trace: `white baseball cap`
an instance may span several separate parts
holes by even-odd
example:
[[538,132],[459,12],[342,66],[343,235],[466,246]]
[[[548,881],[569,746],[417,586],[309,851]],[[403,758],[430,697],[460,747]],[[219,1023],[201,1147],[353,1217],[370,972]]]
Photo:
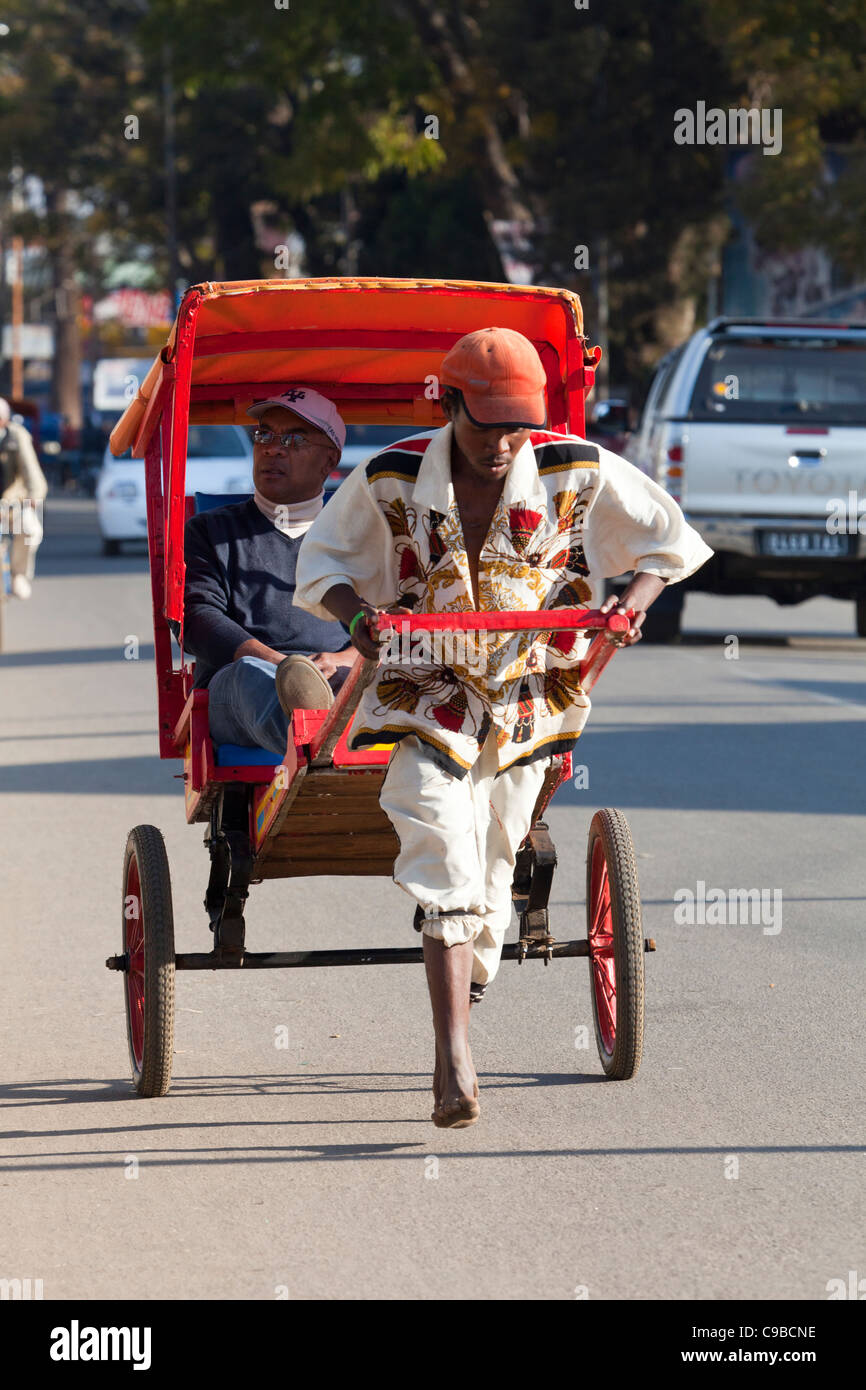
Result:
[[254,403],[247,413],[250,417],[258,419],[271,407],[283,407],[291,411],[323,431],[342,453],[345,444],[346,426],[334,404],[319,393],[307,387],[287,387],[282,394]]

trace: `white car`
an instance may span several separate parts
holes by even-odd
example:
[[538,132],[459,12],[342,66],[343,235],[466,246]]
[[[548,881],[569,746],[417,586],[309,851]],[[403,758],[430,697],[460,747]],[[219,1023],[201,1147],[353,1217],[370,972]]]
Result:
[[638,430],[629,443],[629,458],[680,502],[689,521],[716,553],[693,577],[661,596],[647,617],[646,632],[657,640],[675,638],[679,630],[684,590],[693,589],[721,595],[760,594],[787,606],[820,594],[855,601],[857,634],[866,636],[866,377],[866,329],[865,325],[721,318],[704,327],[659,364]]
[[[186,492],[189,497],[198,491],[221,494],[251,494],[253,490],[253,450],[250,435],[241,426],[224,425],[189,425],[187,447]],[[108,556],[119,555],[121,542],[147,539],[146,499],[144,461],[125,455],[117,459],[107,447],[96,490],[97,506],[103,553]]]
[[412,426],[389,426],[365,424],[348,424],[347,429],[346,440],[338,466],[329,476],[325,483],[326,498],[331,494],[357,465],[370,459],[375,453],[389,445],[418,433]]

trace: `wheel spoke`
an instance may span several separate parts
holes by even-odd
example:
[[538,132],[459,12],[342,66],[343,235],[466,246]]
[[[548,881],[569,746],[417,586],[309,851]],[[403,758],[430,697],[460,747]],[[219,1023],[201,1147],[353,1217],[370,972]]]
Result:
[[610,897],[606,863],[603,862],[602,872],[594,888],[593,914],[590,935],[595,936],[600,935],[602,922],[607,920],[610,912]]
[[616,978],[610,882],[607,862],[600,838],[594,843],[591,866],[589,945],[597,1020],[603,1048],[608,1055],[613,1054],[616,1038]]
[[142,1062],[143,1052],[144,1010],[144,975],[137,971],[129,971],[128,980],[129,1020],[132,1043],[136,1064],[140,1066]]
[[597,984],[597,998],[602,1006],[608,1022],[611,1033],[615,1039],[616,1009],[616,995],[615,980],[609,970],[599,962],[596,965],[595,979]]

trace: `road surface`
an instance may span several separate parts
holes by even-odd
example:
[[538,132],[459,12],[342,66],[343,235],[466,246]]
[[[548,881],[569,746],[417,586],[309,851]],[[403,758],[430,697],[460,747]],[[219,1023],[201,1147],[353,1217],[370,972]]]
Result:
[[[50,497],[34,598],[11,606],[0,670],[0,805],[3,924],[0,1277],[42,1279],[45,1299],[575,1299],[824,1299],[829,1280],[866,1273],[863,1196],[864,950],[863,758],[866,644],[853,638],[853,605],[821,600],[785,611],[764,600],[688,598],[683,645],[622,652],[604,675],[577,757],[589,786],[562,788],[549,817],[560,860],[552,895],[552,931],[583,936],[585,837],[593,809],[610,804],[627,812],[639,856],[646,928],[659,947],[649,958],[644,1065],[632,1083],[605,1082],[594,1047],[587,962],[506,964],[471,1021],[483,1117],[468,1131],[439,1131],[430,1124],[433,1029],[420,967],[180,975],[174,1081],[167,1099],[139,1100],[129,1085],[121,981],[102,962],[120,948],[121,865],[127,830],[139,822],[161,827],[171,860],[178,950],[208,950],[202,827],[185,826],[177,764],[157,760],[149,593],[143,551],[111,560],[100,557],[93,502]],[[255,886],[247,915],[250,949],[414,943],[411,902],[388,880],[311,879]],[[676,922],[674,902],[700,886],[782,893],[770,926]]]

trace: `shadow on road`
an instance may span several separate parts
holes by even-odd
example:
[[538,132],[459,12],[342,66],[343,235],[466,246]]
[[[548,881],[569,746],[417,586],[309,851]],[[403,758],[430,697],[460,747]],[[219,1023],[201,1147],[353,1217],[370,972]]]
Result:
[[[3,793],[106,794],[137,796],[160,794],[180,796],[183,789],[155,752],[152,756],[141,755],[110,758],[35,762],[0,767],[0,789]],[[156,745],[156,730],[152,737]]]
[[[574,764],[588,769],[588,786],[582,790],[567,782],[556,793],[553,808],[579,807],[588,810],[602,804],[631,808],[799,813],[806,815],[862,815],[865,800],[859,754],[864,732],[864,721],[835,720],[781,725],[766,723],[667,723],[648,726],[589,726],[574,753]],[[142,795],[182,793],[176,780],[156,755],[34,762],[0,768],[0,786],[4,792]]]
[[[430,1126],[426,1116],[371,1116],[358,1119],[183,1121],[33,1131],[29,1129],[3,1131],[0,1140],[124,1136],[120,1148],[85,1151],[33,1152],[8,1155],[6,1172],[116,1166],[118,1153],[126,1155],[134,1141],[136,1156],[146,1155],[149,1166],[174,1166],[355,1160],[359,1158],[416,1158],[416,1149],[429,1147],[428,1141],[396,1143],[225,1145],[193,1149],[141,1148],[138,1137],[159,1132],[281,1128],[292,1126],[408,1124]],[[256,1092],[279,1096],[355,1095],[392,1096],[429,1092],[430,1076],[426,1073],[327,1073],[316,1075],[268,1074],[253,1076],[179,1078],[174,1084],[172,1096],[176,1101],[203,1096],[248,1095]],[[462,1151],[460,1158],[581,1158],[727,1155],[734,1146],[738,1153],[774,1155],[842,1155],[866,1153],[866,1144],[820,1143],[748,1145],[732,1138],[727,1144],[589,1147],[523,1149],[505,1148]],[[0,1085],[0,1106],[13,1107],[138,1100],[127,1083],[66,1078]],[[608,1083],[601,1074],[480,1072],[482,1093],[497,1089]],[[408,1083],[400,1086],[376,1084],[390,1081]],[[164,1113],[169,1114],[170,1100],[164,1101]]]
[[[725,638],[732,635],[737,637],[739,647],[767,647],[788,649],[844,652],[862,650],[864,644],[852,630],[850,634],[836,631],[808,630],[785,633],[761,630],[742,632],[736,630],[736,619],[732,617],[733,631],[721,629],[683,632],[678,642],[669,645],[674,646],[713,647],[722,648],[725,644]],[[659,644],[648,644],[643,650],[648,650],[651,646],[658,651]]]
[[[299,1073],[262,1073],[254,1075],[177,1077],[173,1080],[171,1094],[176,1099],[260,1094],[279,1096],[294,1087],[293,1094],[313,1095],[386,1094],[430,1090],[430,1072],[418,1073]],[[63,1078],[0,1084],[0,1110],[14,1107],[118,1101],[138,1102],[139,1098],[128,1081]],[[601,1073],[480,1073],[479,1079],[487,1088],[525,1086],[566,1086],[607,1082]],[[199,1128],[198,1121],[187,1124],[135,1126],[142,1129]],[[102,1126],[89,1130],[57,1130],[57,1134],[113,1133]],[[0,1138],[20,1137],[33,1131],[10,1132],[2,1131]],[[392,1080],[420,1084],[399,1086],[375,1084]],[[115,1132],[128,1132],[128,1127],[119,1127]],[[220,1128],[223,1122],[206,1122]],[[255,1126],[257,1121],[237,1121]]]
[[854,681],[839,681],[812,679],[774,678],[763,683],[793,691],[795,694],[806,695],[812,693],[829,697],[840,702],[866,706],[866,682]]
[[15,743],[66,740],[73,741],[83,739],[134,738],[153,735],[153,729],[150,725],[136,729],[103,729],[80,732],[41,733],[6,735],[0,735],[0,743]]
[[[21,667],[55,665],[66,665],[113,662],[119,660],[124,660],[124,643],[118,643],[109,647],[71,648],[49,649],[8,653],[0,653],[0,669],[7,667]],[[154,643],[142,643],[139,647],[138,662],[153,663],[155,656]]]
[[[791,645],[791,637],[787,634],[757,632],[753,633],[735,634],[740,646],[753,646],[785,648]],[[682,633],[678,641],[669,645],[678,646],[702,646],[723,647],[725,639],[729,634],[718,631],[690,631]],[[819,637],[819,633],[804,635]],[[647,647],[661,645],[648,643]]]
[[589,786],[581,791],[567,782],[558,791],[552,807],[609,805],[664,810],[698,809],[716,811],[780,812],[816,815],[852,815],[864,812],[864,794],[860,755],[864,732],[864,720],[833,720],[817,722],[806,721],[783,725],[768,723],[658,723],[643,727],[589,725],[573,754],[575,767],[586,766]]
[[120,575],[139,574],[146,583],[149,572],[149,563],[146,544],[133,543],[128,553],[122,553],[118,556],[106,557],[101,554],[99,542],[88,537],[85,543],[56,543],[49,554],[43,556],[41,551],[37,561],[36,582],[41,578],[79,577],[98,575],[112,578]]
[[[384,1143],[259,1145],[172,1150],[136,1147],[135,1157],[146,1160],[148,1168],[266,1163],[294,1163],[356,1161],[360,1159],[410,1159],[416,1163],[419,1150],[429,1149],[429,1139],[414,1142]],[[521,1149],[508,1145],[502,1148],[470,1149],[450,1153],[449,1159],[540,1159],[630,1157],[727,1157],[734,1148],[737,1154],[770,1155],[859,1155],[866,1152],[866,1146],[840,1144],[744,1145],[733,1138],[725,1145],[557,1148]],[[114,1150],[38,1152],[18,1155],[3,1169],[7,1174],[57,1170],[116,1168],[120,1156],[129,1157],[129,1142]],[[430,1120],[406,1116],[356,1121],[352,1123],[414,1124],[430,1126]],[[312,1120],[301,1123],[313,1126],[322,1122]],[[329,1122],[345,1126],[347,1120]]]

